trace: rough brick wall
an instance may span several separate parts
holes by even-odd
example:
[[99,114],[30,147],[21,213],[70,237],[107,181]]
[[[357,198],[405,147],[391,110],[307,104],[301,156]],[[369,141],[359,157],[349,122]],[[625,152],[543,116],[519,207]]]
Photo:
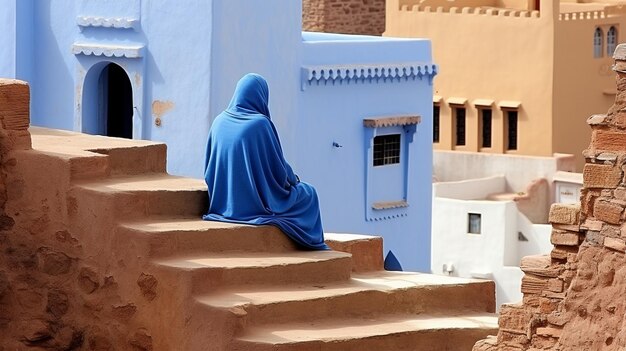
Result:
[[380,35],[385,31],[385,0],[303,0],[303,30],[310,31],[333,33]]
[[25,82],[0,79],[0,350],[152,350],[150,335],[133,324],[132,318],[139,304],[122,297],[116,280],[120,277],[89,262],[95,255],[86,251],[78,233],[72,233],[67,224],[66,187],[61,177],[55,175],[53,164],[42,154],[31,150],[31,139],[28,131],[29,119],[29,88]]
[[621,44],[615,52],[618,92],[614,105],[606,115],[594,115],[587,120],[592,129],[592,138],[589,148],[583,152],[587,161],[583,173],[584,181],[580,207],[555,204],[551,209],[550,220],[553,226],[551,241],[555,246],[549,256],[526,257],[522,262],[522,269],[525,274],[522,283],[523,300],[521,304],[503,306],[499,320],[500,330],[497,337],[479,341],[474,348],[475,351],[532,350],[623,350],[626,346],[626,236],[626,181],[625,177],[626,161],[626,72],[626,46]]

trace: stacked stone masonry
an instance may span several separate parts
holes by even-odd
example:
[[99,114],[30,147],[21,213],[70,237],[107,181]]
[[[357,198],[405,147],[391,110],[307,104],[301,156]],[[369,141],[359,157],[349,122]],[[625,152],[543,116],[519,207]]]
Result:
[[381,35],[385,29],[385,0],[303,0],[303,30],[307,31],[350,34]]
[[626,328],[624,316],[626,311],[626,220],[625,216],[626,200],[626,45],[620,45],[615,52],[618,94],[615,103],[606,115],[594,115],[587,120],[592,129],[592,138],[589,148],[583,152],[586,159],[583,175],[584,181],[580,206],[556,204],[551,207],[549,218],[553,228],[551,238],[554,247],[550,255],[526,257],[521,261],[521,267],[525,274],[522,281],[523,301],[518,304],[502,306],[499,319],[499,335],[478,342],[474,347],[474,351],[521,350],[622,350],[626,347]]

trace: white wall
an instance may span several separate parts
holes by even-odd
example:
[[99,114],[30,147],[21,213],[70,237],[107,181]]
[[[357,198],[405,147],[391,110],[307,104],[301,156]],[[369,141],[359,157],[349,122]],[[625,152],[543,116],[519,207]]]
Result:
[[479,153],[436,150],[433,156],[433,169],[434,177],[440,182],[456,181],[488,177],[498,173],[505,176],[507,183],[507,192],[524,191],[530,182],[535,179],[544,178],[551,182],[555,173],[559,171],[575,172],[575,166],[573,155],[555,155],[555,157],[544,157]]
[[462,200],[474,200],[485,199],[487,195],[497,193],[505,192],[506,188],[506,180],[504,176],[500,175],[493,176],[484,178],[435,183],[433,185],[433,196],[436,197],[446,198]]
[[[550,241],[551,226],[533,224],[523,214],[518,211],[515,203],[511,201],[464,200],[435,197],[433,201],[433,226],[431,262],[432,273],[445,275],[444,266],[454,265],[454,271],[449,275],[461,277],[493,279],[496,283],[497,294],[496,299],[497,305],[521,300],[521,279],[523,274],[519,268],[520,259],[525,256],[549,253],[552,248]],[[482,223],[481,234],[468,234],[468,213],[480,213]],[[522,232],[529,241],[519,241],[517,232]]]

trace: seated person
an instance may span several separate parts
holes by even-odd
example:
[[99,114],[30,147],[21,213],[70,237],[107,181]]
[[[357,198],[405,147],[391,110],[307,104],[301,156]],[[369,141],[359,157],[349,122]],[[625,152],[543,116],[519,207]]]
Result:
[[209,199],[209,211],[202,219],[260,225],[272,225],[279,228],[302,248],[317,250],[329,249],[324,242],[318,199],[315,189],[310,185],[300,181],[284,158],[277,132],[271,120],[268,106],[269,92],[267,83],[262,76],[255,74],[246,74],[238,83],[229,106],[225,111],[218,115],[212,124],[208,139],[205,164],[205,180],[208,187]]

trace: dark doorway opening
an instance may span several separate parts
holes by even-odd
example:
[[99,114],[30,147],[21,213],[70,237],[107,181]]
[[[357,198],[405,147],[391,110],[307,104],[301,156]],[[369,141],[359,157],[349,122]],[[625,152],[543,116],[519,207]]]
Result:
[[126,138],[132,139],[133,133],[133,125],[132,127],[133,114],[132,85],[124,69],[117,65],[110,63],[103,70],[100,77],[100,104],[99,113],[104,124],[106,136]]

